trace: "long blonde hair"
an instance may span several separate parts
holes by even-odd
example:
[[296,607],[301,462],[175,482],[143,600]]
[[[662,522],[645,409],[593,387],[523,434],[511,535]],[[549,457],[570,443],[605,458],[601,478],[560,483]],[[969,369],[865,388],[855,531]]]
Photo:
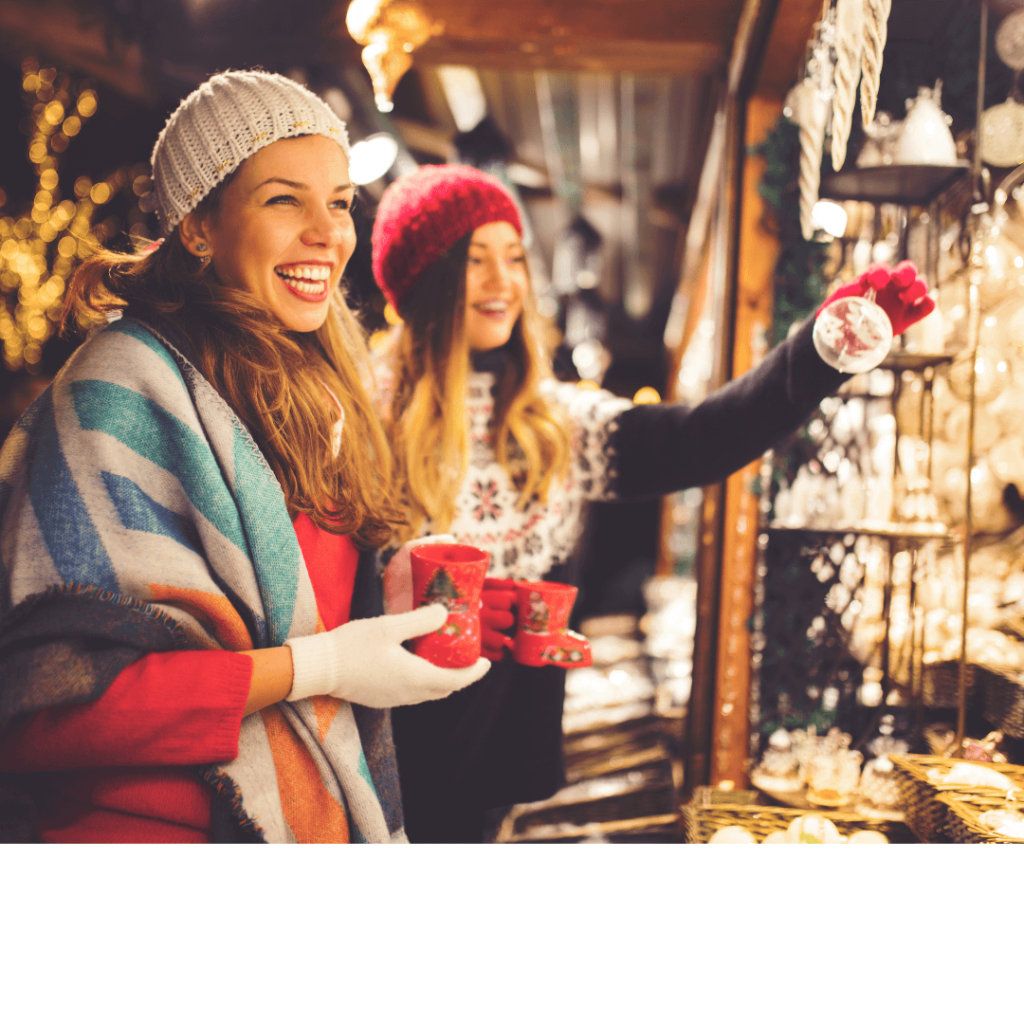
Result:
[[[431,266],[402,299],[401,312],[405,323],[395,352],[395,387],[387,425],[409,524],[396,536],[400,541],[415,535],[427,519],[438,532],[449,528],[456,514],[456,498],[468,465],[467,379],[471,353],[462,331],[467,256],[471,234],[467,234]],[[533,499],[546,500],[552,481],[569,470],[570,432],[561,411],[546,401],[538,388],[547,371],[547,360],[541,349],[529,290],[523,311],[506,346],[509,358],[497,385],[491,441],[499,464],[508,472],[519,493],[519,508]]]
[[[89,257],[78,269],[69,287],[60,326],[73,317],[81,327],[104,322],[111,311],[124,309],[143,320],[167,321],[187,339],[199,370],[229,404],[253,436],[281,484],[290,514],[304,513],[330,533],[349,534],[363,547],[383,547],[406,520],[393,490],[391,458],[387,440],[363,386],[358,367],[359,351],[365,352],[363,333],[340,293],[332,300],[326,323],[312,335],[291,335],[269,311],[242,291],[225,287],[183,247],[176,230],[155,251],[139,255],[101,251]],[[343,424],[341,447],[336,458],[332,451],[332,436],[339,412],[331,395],[341,405]],[[218,201],[215,195],[203,201],[206,211]]]

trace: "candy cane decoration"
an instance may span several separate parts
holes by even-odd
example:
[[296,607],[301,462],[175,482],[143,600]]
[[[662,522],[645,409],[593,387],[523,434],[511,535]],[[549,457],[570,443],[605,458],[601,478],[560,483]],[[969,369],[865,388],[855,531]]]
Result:
[[813,209],[819,198],[820,174],[827,113],[827,102],[812,80],[806,79],[793,90],[795,119],[799,125],[800,154],[799,169],[800,216],[802,236],[808,241],[814,236]]
[[862,74],[860,89],[862,120],[865,126],[872,123],[876,108],[883,56],[887,35],[887,22],[891,8],[891,0],[863,0],[863,50],[861,62]]
[[858,82],[861,71],[861,58],[864,46],[864,0],[838,0],[836,8],[836,39],[835,92],[832,102],[832,163],[835,170],[840,170],[845,160]]

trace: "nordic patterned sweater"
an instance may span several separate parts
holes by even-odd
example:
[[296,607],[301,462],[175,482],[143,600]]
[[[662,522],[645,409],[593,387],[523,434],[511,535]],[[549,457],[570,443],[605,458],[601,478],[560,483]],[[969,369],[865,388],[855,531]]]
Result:
[[[588,501],[639,500],[716,482],[738,470],[799,427],[821,401],[849,378],[826,365],[815,352],[811,338],[812,320],[775,349],[753,370],[722,387],[694,408],[672,404],[637,405],[599,389],[549,380],[542,385],[543,396],[566,412],[572,428],[572,458],[568,475],[552,484],[545,502],[535,499],[519,509],[519,491],[496,459],[491,440],[496,374],[478,369],[468,379],[469,464],[457,498],[455,519],[448,530],[459,542],[477,546],[492,555],[488,575],[516,579],[540,579],[570,558],[581,535]],[[373,353],[379,408],[388,411],[394,383],[388,344]],[[428,522],[422,534],[441,532]]]

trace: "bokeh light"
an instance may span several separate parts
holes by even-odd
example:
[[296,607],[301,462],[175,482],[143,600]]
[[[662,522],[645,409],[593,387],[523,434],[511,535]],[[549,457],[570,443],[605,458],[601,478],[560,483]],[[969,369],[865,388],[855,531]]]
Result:
[[76,82],[56,68],[42,67],[31,57],[22,63],[22,90],[28,114],[29,132],[27,155],[38,176],[35,197],[24,212],[7,209],[10,197],[0,189],[0,340],[8,368],[39,373],[43,348],[56,329],[68,280],[77,262],[117,234],[121,226],[115,217],[103,217],[103,208],[123,189],[134,207],[139,190],[133,187],[136,180],[144,178],[146,166],[119,169],[102,182],[80,177],[70,186],[60,184],[60,156],[98,108],[97,94],[86,81]]

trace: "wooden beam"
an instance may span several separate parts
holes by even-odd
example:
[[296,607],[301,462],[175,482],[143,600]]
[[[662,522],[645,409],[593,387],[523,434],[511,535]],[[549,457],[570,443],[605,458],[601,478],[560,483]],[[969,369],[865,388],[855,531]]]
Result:
[[761,96],[782,99],[797,80],[803,69],[808,44],[815,25],[824,15],[829,0],[782,0],[768,39],[766,56],[755,89]]
[[[746,788],[749,735],[750,639],[748,624],[751,616],[758,527],[758,500],[752,490],[761,465],[759,459],[730,477],[726,483],[716,679],[710,783],[715,786],[726,782],[736,788]],[[737,268],[736,313],[732,369],[734,379],[750,369],[763,352],[758,351],[771,329],[773,278],[779,248],[777,238],[764,228],[765,205],[758,191],[765,159],[748,155],[743,170]],[[782,107],[781,100],[756,96],[747,103],[745,142],[747,149],[762,142],[776,122]]]
[[[787,78],[786,89],[795,82],[800,67],[789,68],[787,54],[802,53],[823,0],[814,0],[817,9],[808,10],[807,0],[744,0],[726,75],[725,100],[716,115],[725,119],[728,143],[721,173],[714,176],[719,185],[717,241],[723,247],[721,281],[715,283],[716,365],[709,385],[716,388],[749,366],[757,316],[763,315],[766,329],[770,327],[770,314],[750,302],[770,301],[774,259],[769,250],[758,252],[761,202],[757,189],[760,172],[745,156],[747,146],[767,130],[764,122],[782,107],[776,84],[765,96],[758,96],[759,83]],[[749,493],[750,469],[725,483],[705,489],[698,560],[698,612],[687,739],[686,791],[711,781],[731,787],[745,784],[749,733],[749,638],[745,629],[752,600],[757,508]],[[688,238],[688,247],[698,252],[697,239]],[[751,265],[760,284],[751,286]],[[796,41],[786,35],[792,31],[801,33]]]
[[[422,8],[442,30],[415,52],[418,65],[464,64],[483,69],[512,71],[544,69],[611,73],[620,72],[689,74],[707,74],[724,62],[734,37],[744,0],[662,0],[656,3],[630,0],[520,0],[516,3],[481,3],[476,0],[420,0]],[[330,23],[342,26],[347,0],[338,0],[338,15]]]
[[659,0],[655,2],[628,0],[525,0],[484,3],[479,0],[418,0],[431,19],[442,22],[444,38],[477,41],[540,40],[548,38],[565,42],[585,40],[702,42],[727,50],[731,44],[745,0]]

